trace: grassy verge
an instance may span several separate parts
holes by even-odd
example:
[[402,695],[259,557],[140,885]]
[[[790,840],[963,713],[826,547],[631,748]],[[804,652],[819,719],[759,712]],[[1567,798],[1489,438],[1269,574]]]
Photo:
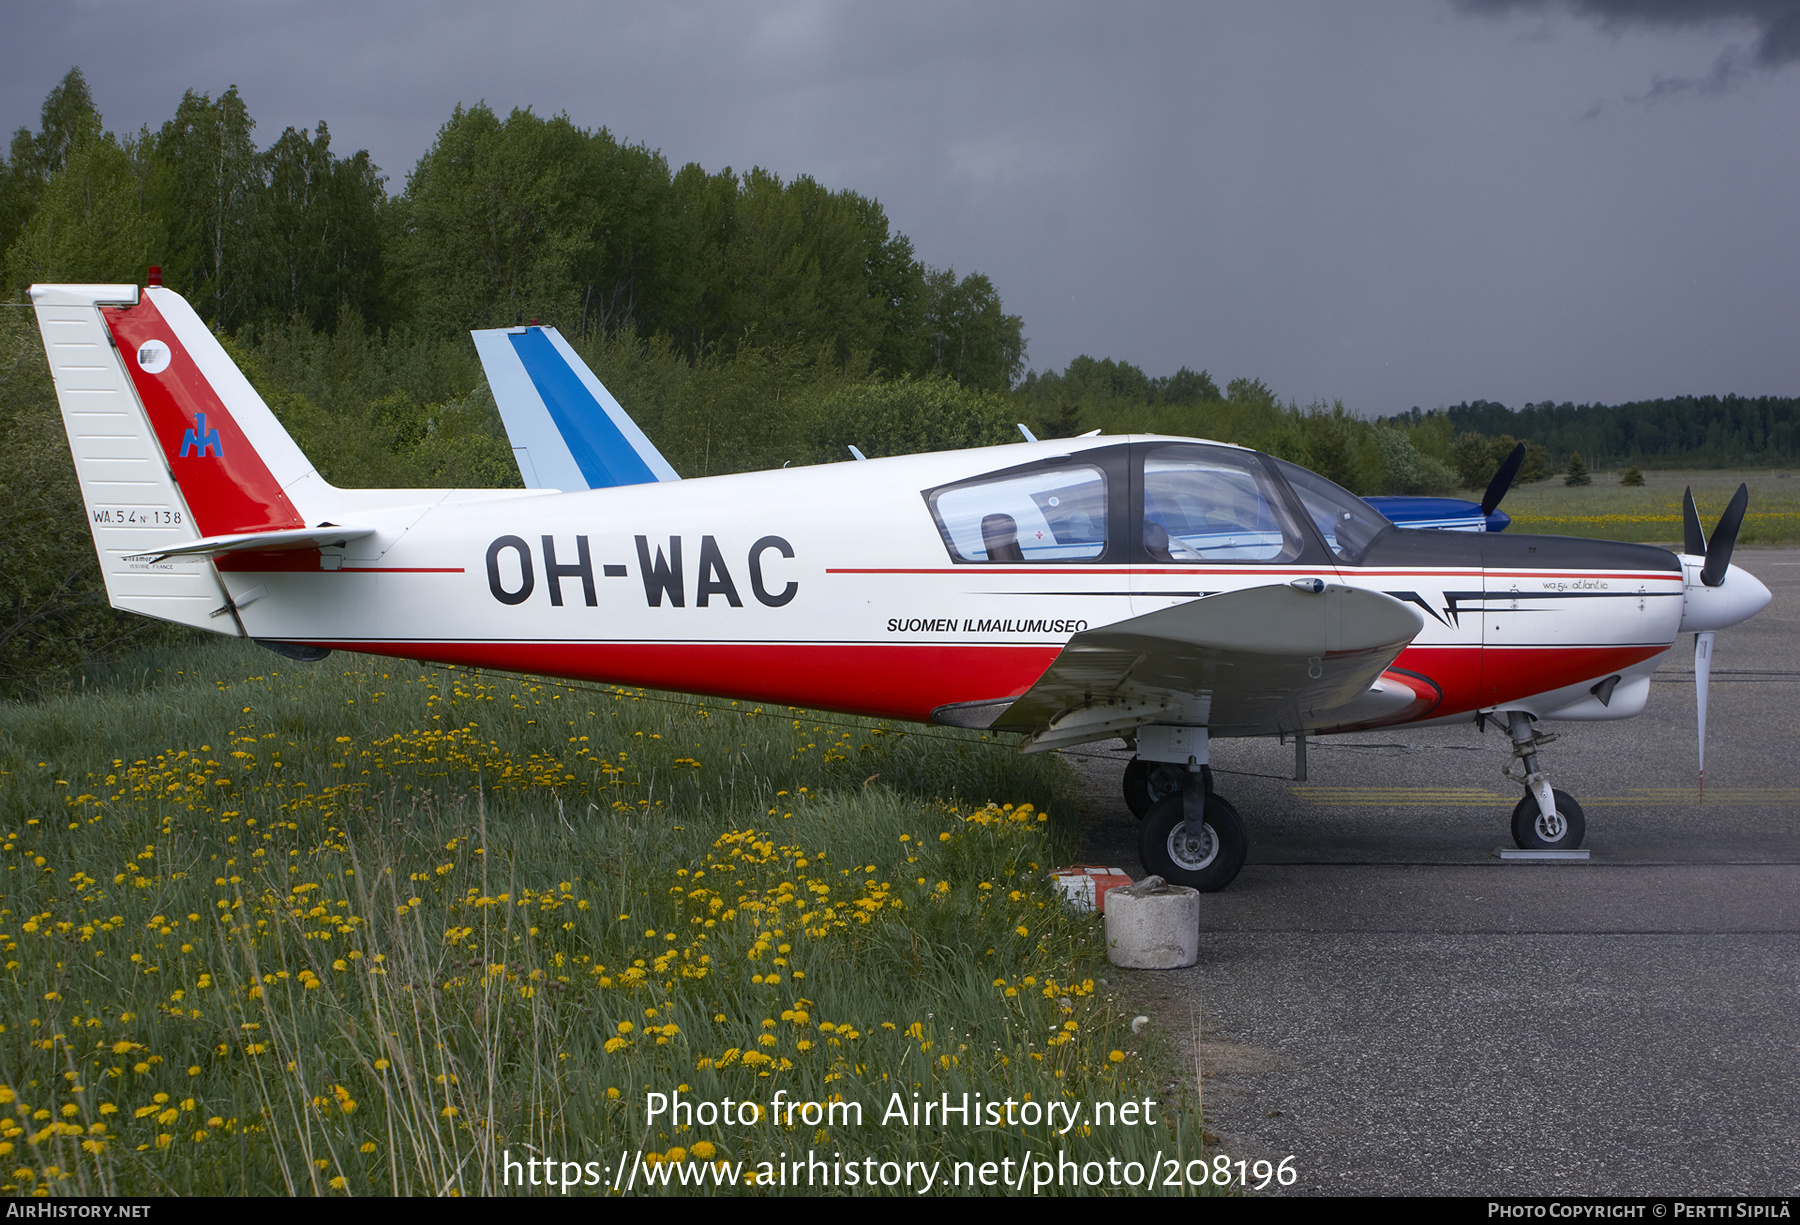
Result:
[[1740,545],[1771,545],[1800,543],[1800,482],[1778,470],[1730,471],[1707,470],[1675,471],[1646,470],[1644,487],[1620,486],[1620,471],[1594,472],[1591,486],[1566,487],[1560,477],[1510,490],[1502,507],[1513,517],[1512,531],[1677,545],[1683,539],[1682,504],[1684,489],[1692,487],[1704,528],[1710,533],[1740,482],[1750,486],[1750,502],[1739,538]]
[[[1101,925],[1054,902],[1042,873],[1070,855],[1076,832],[1051,819],[1060,763],[1021,757],[965,734],[645,693],[572,687],[338,656],[308,667],[238,645],[211,645],[128,664],[63,697],[0,710],[0,1192],[13,1193],[498,1194],[539,1179],[543,1158],[590,1193],[622,1178],[637,1191],[736,1192],[812,1153],[845,1191],[846,1163],[873,1179],[935,1164],[937,1185],[1028,1154],[1117,1163],[1201,1155],[1198,1134],[1167,1102],[1153,1127],[1096,1119],[1093,1106],[1157,1098],[1137,1037],[1094,978],[1104,964]],[[914,1104],[1013,1101],[1010,1124],[913,1119]],[[771,1118],[776,1100],[811,1105]]]

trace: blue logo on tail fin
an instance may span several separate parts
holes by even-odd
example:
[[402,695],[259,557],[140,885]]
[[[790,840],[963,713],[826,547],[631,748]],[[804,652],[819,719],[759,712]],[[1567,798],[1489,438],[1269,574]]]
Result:
[[184,433],[181,449],[178,457],[185,458],[193,451],[197,453],[198,457],[205,458],[210,448],[215,457],[223,458],[223,450],[221,438],[217,428],[207,429],[205,412],[196,412],[195,417],[195,426]]

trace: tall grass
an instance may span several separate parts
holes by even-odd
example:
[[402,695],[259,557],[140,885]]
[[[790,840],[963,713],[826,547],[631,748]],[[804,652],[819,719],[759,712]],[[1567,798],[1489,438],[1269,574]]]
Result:
[[[138,658],[59,698],[0,710],[0,1189],[9,1193],[486,1194],[516,1192],[523,1161],[543,1157],[618,1171],[729,1174],[788,1157],[979,1162],[1059,1151],[1102,1160],[1181,1150],[1173,1102],[1153,1127],[951,1127],[880,1121],[893,1094],[1086,1103],[1155,1097],[1137,1041],[1094,976],[1103,956],[1099,920],[1066,911],[1045,888],[1044,870],[1070,856],[1076,832],[1053,818],[1060,768],[965,733],[355,659],[303,666],[231,644]],[[778,1090],[791,1100],[842,1103],[835,1119],[744,1125],[648,1119],[648,1094],[770,1103]]]

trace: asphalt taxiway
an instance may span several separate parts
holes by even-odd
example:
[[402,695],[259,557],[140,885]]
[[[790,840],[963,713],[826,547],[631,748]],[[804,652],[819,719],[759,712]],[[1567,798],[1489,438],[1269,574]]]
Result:
[[[1656,675],[1647,712],[1624,722],[1549,724],[1561,739],[1542,752],[1545,771],[1586,808],[1590,861],[1542,864],[1500,861],[1519,788],[1499,773],[1510,759],[1505,733],[1472,725],[1327,738],[1310,744],[1308,782],[1293,782],[1293,750],[1264,741],[1215,743],[1216,787],[1243,813],[1253,842],[1245,869],[1227,890],[1203,896],[1200,964],[1184,971],[1119,974],[1134,1001],[1206,1068],[1208,1124],[1231,1157],[1293,1157],[1301,1178],[1286,1194],[1794,1194],[1800,1191],[1800,629],[1800,550],[1740,550],[1735,561],[1769,585],[1774,602],[1750,623],[1718,634],[1711,692],[1705,802],[1697,802],[1692,639],[1681,640]],[[1081,776],[1088,859],[1141,875],[1134,822],[1118,796],[1123,756],[1070,758]]]

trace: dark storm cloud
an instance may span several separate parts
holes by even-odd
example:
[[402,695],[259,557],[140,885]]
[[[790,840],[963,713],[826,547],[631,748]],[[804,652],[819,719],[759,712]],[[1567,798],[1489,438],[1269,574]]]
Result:
[[1800,0],[1457,0],[1457,6],[1467,11],[1495,15],[1511,12],[1559,8],[1597,21],[1612,30],[1632,26],[1656,26],[1674,28],[1710,26],[1724,24],[1749,24],[1758,32],[1749,60],[1758,67],[1775,68],[1800,59]]
[[1694,77],[1655,75],[1648,91],[1640,100],[1653,100],[1690,92],[1717,95],[1737,87],[1751,71],[1779,69],[1800,59],[1800,0],[1454,0],[1458,9],[1493,17],[1515,12],[1563,10],[1615,32],[1634,27],[1677,29],[1747,26],[1756,32],[1749,49],[1733,44],[1721,51],[1707,74]]
[[[662,149],[672,162],[800,174],[877,198],[927,263],[987,274],[1025,324],[1034,368],[1061,367],[1081,352],[1131,361],[1155,375],[1204,366],[1219,380],[1251,376],[1300,401],[1341,398],[1355,411],[1378,412],[1471,399],[1609,401],[1685,393],[1795,394],[1800,388],[1800,233],[1790,219],[1800,184],[1800,72],[1769,71],[1793,60],[1788,5],[1723,0],[1703,10],[1669,5],[1426,0],[1076,3],[1069,0],[912,0],[900,6],[825,0],[693,0],[661,5],[593,0],[443,0],[414,4],[339,0],[68,0],[9,7],[0,46],[0,131],[36,122],[45,94],[73,64],[83,67],[109,127],[127,133],[168,119],[188,87],[214,95],[237,83],[267,145],[287,126],[329,122],[334,150],[369,149],[397,192],[457,103],[532,108]],[[1740,46],[1730,93],[1701,106],[1612,106],[1590,123],[1575,120],[1595,102],[1700,79],[1729,44]]]

